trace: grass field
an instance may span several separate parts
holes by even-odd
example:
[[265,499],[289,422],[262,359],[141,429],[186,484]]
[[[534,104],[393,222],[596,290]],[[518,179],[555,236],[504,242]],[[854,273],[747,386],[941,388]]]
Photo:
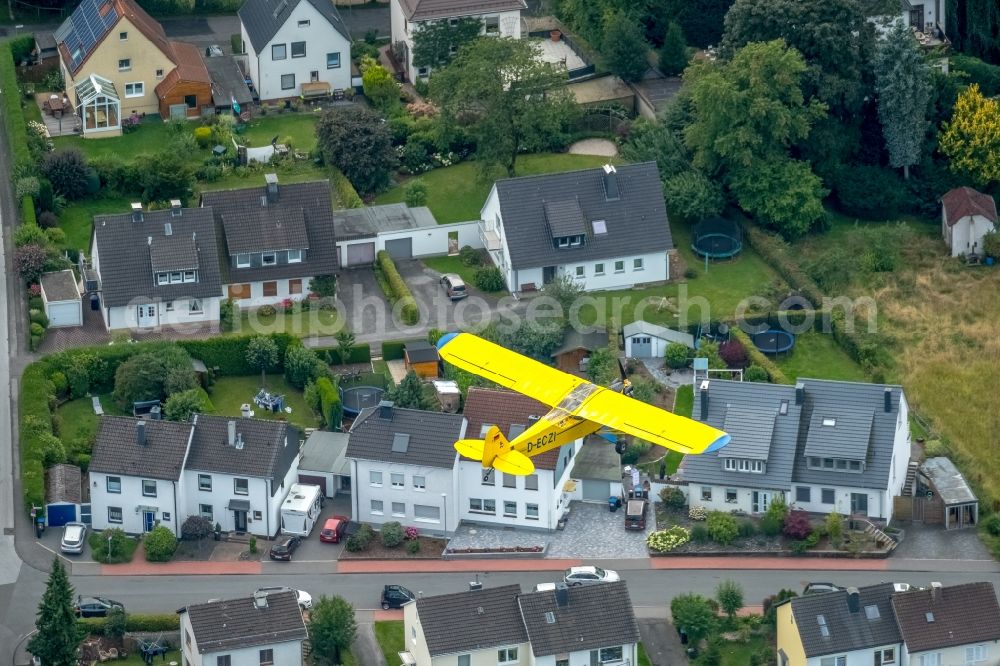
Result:
[[66,234],[65,249],[85,250],[89,255],[93,225],[93,219],[95,215],[130,212],[130,200],[123,198],[108,197],[77,202],[66,207],[59,216],[59,226]]
[[[65,402],[56,409],[56,415],[60,421],[59,436],[67,450],[71,450],[71,443],[86,441],[92,444],[97,432],[99,418],[94,412],[91,398],[83,398]],[[99,396],[104,413],[111,415],[126,415],[124,411],[119,409],[109,393]]]
[[[453,166],[436,169],[418,176],[427,186],[427,204],[439,224],[479,219],[480,212],[495,179],[505,177],[497,173],[486,182],[479,178],[478,165],[472,162],[464,162]],[[518,156],[516,169],[519,176],[524,176],[567,171],[601,166],[609,161],[607,157],[546,153]],[[406,183],[411,179],[407,179],[375,198],[375,204],[396,203],[404,201]]]
[[793,383],[799,377],[853,381],[866,381],[866,376],[862,369],[834,340],[831,336],[815,331],[808,331],[796,337],[795,346],[790,353],[777,356],[774,360],[778,366]]
[[398,653],[406,650],[403,621],[376,621],[374,624],[374,631],[376,639],[387,663],[392,664],[399,661]]
[[[241,405],[250,402],[255,412],[255,418],[276,419],[279,415],[265,411],[253,405],[253,399],[260,387],[261,382],[259,374],[249,376],[218,378],[209,393],[218,414],[226,416],[239,416]],[[284,413],[280,415],[288,420],[291,424],[302,427],[319,427],[319,422],[306,405],[301,391],[288,385],[283,375],[267,375],[266,387],[271,393],[285,394],[285,405],[292,408],[291,414]]]
[[332,336],[340,329],[337,311],[331,311],[315,309],[294,314],[286,313],[279,313],[269,316],[262,315],[257,312],[242,311],[239,323],[231,333],[238,335],[252,334],[289,333],[300,337],[317,336]]
[[259,116],[248,123],[243,135],[247,140],[250,146],[256,147],[269,145],[276,136],[279,143],[285,142],[286,138],[290,139],[292,149],[303,152],[310,152],[315,146],[317,141],[315,131],[315,127],[319,114],[312,112],[301,112],[276,114],[270,113],[266,116]]
[[638,666],[653,666],[647,654],[643,644],[640,642],[637,647],[637,654],[638,652],[637,660]]

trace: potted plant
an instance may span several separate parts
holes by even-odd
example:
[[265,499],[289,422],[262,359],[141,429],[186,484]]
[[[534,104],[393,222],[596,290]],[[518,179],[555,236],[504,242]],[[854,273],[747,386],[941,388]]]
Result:
[[551,41],[556,42],[560,41],[561,37],[561,30],[557,29],[551,29],[550,32],[550,37]]

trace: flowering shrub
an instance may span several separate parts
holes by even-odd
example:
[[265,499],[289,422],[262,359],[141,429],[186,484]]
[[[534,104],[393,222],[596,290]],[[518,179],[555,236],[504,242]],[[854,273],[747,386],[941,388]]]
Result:
[[439,109],[434,104],[424,101],[415,101],[406,105],[407,112],[414,118],[431,117],[438,115]]
[[707,511],[705,507],[700,505],[692,505],[689,510],[689,519],[697,521],[702,521],[706,520],[707,516]]
[[29,296],[41,296],[41,288],[39,283],[34,283],[29,286],[28,290]]
[[404,535],[405,539],[410,540],[416,539],[419,535],[419,531],[417,527],[409,526],[405,528]]
[[654,532],[647,537],[647,546],[651,551],[658,552],[668,552],[686,543],[690,540],[690,531],[682,526],[676,525],[667,529]]

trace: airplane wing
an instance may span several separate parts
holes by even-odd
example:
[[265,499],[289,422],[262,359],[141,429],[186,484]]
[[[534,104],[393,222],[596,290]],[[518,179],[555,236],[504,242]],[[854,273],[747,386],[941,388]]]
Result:
[[577,387],[588,382],[581,378],[570,375],[479,337],[468,333],[454,333],[443,336],[436,344],[442,359],[462,369],[485,378],[499,385],[526,395],[553,407]]

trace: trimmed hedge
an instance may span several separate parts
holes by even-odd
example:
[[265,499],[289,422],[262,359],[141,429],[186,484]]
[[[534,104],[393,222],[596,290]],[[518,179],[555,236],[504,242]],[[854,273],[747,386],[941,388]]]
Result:
[[390,341],[383,341],[381,344],[382,357],[385,361],[396,360],[402,360],[404,357],[405,346],[408,341],[398,340],[392,340]]
[[331,176],[341,208],[349,209],[352,208],[360,208],[364,206],[363,201],[351,183],[343,173],[335,167],[331,167]]
[[377,259],[380,269],[387,280],[394,296],[393,300],[402,302],[401,315],[404,322],[409,325],[415,325],[419,320],[419,309],[413,296],[405,282],[399,273],[394,261],[386,251],[378,251]]
[[[180,616],[175,613],[165,614],[136,614],[126,613],[126,632],[156,632],[177,631],[180,627]],[[77,620],[77,625],[92,634],[103,634],[107,618],[82,618]]]
[[29,195],[25,195],[22,199],[21,206],[21,220],[22,224],[27,224],[37,226],[36,213],[33,198]]
[[27,139],[27,128],[21,104],[21,98],[16,76],[16,69],[13,57],[11,41],[0,45],[0,89],[4,90],[2,112],[4,126],[11,147],[12,159],[12,175],[18,173],[20,167],[30,166],[31,160]]
[[44,361],[39,361],[28,366],[22,376],[19,399],[19,413],[21,468],[21,478],[25,501],[26,511],[35,506],[44,506],[44,465],[43,458],[44,444],[41,439],[47,434],[52,436],[52,410],[55,400],[55,390],[47,375],[47,368]]
[[783,277],[790,286],[798,291],[818,309],[823,307],[824,294],[817,284],[807,275],[792,256],[789,244],[778,236],[762,230],[752,225],[746,225],[746,237],[750,244],[777,273]]
[[[364,363],[371,361],[371,351],[369,343],[357,343],[351,350],[346,363]],[[316,349],[317,353],[323,353],[327,358],[329,363],[336,365],[344,364],[345,362],[341,357],[339,348],[329,348],[324,350]]]
[[[246,352],[249,343],[256,335],[218,337],[202,340],[184,340],[176,342],[193,357],[203,361],[208,369],[216,369],[220,376],[242,376],[255,374],[259,371],[248,364]],[[278,348],[279,365],[273,371],[283,373],[283,360],[289,344],[296,340],[295,336],[283,333],[273,333],[269,336],[274,340]]]
[[761,367],[766,371],[771,382],[778,384],[790,384],[792,383],[773,361],[764,354],[755,346],[746,332],[742,330],[739,326],[735,326],[731,330],[732,335],[743,344],[750,362]]
[[339,392],[337,388],[329,378],[322,377],[315,382],[316,389],[320,399],[321,416],[328,430],[335,430],[340,429],[343,411]]

